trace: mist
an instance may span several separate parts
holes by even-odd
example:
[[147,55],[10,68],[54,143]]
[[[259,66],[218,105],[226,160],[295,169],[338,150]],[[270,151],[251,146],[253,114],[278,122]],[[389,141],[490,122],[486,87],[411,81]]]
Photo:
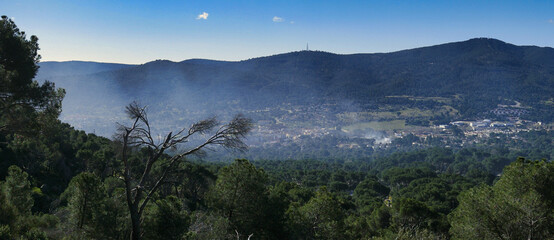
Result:
[[[478,39],[459,43],[448,44],[387,54],[365,54],[343,55],[314,51],[301,51],[234,62],[194,59],[178,62],[159,60],[139,65],[132,65],[80,62],[43,62],[37,77],[38,81],[49,80],[66,89],[61,120],[89,133],[110,137],[115,131],[117,123],[125,125],[124,107],[134,101],[146,106],[155,135],[164,135],[171,131],[177,131],[200,120],[215,116],[223,123],[240,113],[254,120],[255,126],[246,143],[253,147],[289,146],[298,145],[303,152],[305,142],[315,139],[332,139],[335,148],[351,139],[372,140],[363,146],[390,144],[394,138],[403,136],[406,124],[421,124],[484,116],[499,104],[511,100],[533,107],[543,121],[548,122],[554,117],[549,107],[539,103],[548,101],[552,86],[541,70],[544,63],[533,58],[518,59],[521,63],[501,65],[494,59],[486,46],[504,44],[512,52],[515,46],[495,40]],[[523,71],[537,80],[524,82],[518,80]],[[536,55],[540,48],[516,47],[518,51],[526,51]],[[475,49],[470,56],[462,47]],[[488,57],[487,64],[481,62],[481,55]],[[549,48],[542,54],[553,55]],[[538,66],[529,70],[526,65]]]

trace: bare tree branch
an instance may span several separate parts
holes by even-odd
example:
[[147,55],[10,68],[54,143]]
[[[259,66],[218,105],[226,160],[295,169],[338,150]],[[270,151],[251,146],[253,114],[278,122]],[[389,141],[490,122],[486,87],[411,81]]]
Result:
[[[188,128],[183,128],[174,135],[172,131],[166,135],[162,141],[156,142],[152,136],[152,132],[147,114],[146,107],[141,106],[134,101],[125,108],[125,113],[134,122],[129,127],[119,124],[115,137],[117,141],[122,143],[122,150],[121,155],[124,166],[123,173],[123,179],[125,183],[126,198],[132,221],[132,239],[140,239],[141,231],[142,213],[152,197],[172,171],[175,165],[187,156],[192,154],[201,155],[211,146],[221,146],[228,149],[246,150],[247,146],[243,140],[252,128],[252,121],[242,115],[237,115],[228,123],[220,126],[213,134],[209,135],[220,123],[215,117],[210,118],[194,123]],[[174,155],[167,160],[167,164],[161,167],[162,173],[152,179],[151,173],[154,165],[164,158],[166,149],[177,149],[177,146],[188,142],[189,138],[194,135],[206,136],[203,142],[185,151]],[[145,164],[139,179],[133,179],[128,158],[132,150],[141,148],[148,148],[149,150],[144,160]]]

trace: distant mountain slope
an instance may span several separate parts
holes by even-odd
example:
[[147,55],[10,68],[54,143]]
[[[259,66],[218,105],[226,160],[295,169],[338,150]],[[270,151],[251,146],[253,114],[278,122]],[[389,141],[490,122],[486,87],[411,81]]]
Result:
[[116,83],[124,90],[134,91],[138,88],[159,89],[164,92],[169,87],[191,85],[213,91],[215,87],[225,87],[247,91],[254,95],[269,96],[277,95],[288,99],[303,100],[309,96],[351,98],[358,100],[389,95],[443,96],[457,94],[466,94],[470,97],[481,98],[515,98],[522,101],[537,100],[533,97],[549,97],[554,91],[554,48],[520,47],[492,39],[474,39],[467,41],[384,54],[371,54],[339,55],[322,52],[307,51],[290,53],[238,62],[220,62],[192,60],[176,63],[165,61],[158,61],[132,68],[127,68],[104,74],[104,76],[114,74]]
[[219,109],[233,110],[244,108],[258,109],[287,102],[293,104],[318,104],[331,101],[349,101],[363,105],[379,103],[385,96],[404,95],[427,97],[451,97],[455,95],[459,101],[457,107],[463,117],[470,117],[474,114],[489,111],[501,103],[514,100],[534,108],[538,117],[551,122],[553,117],[552,105],[541,104],[554,98],[554,49],[529,46],[517,46],[494,39],[479,38],[464,41],[389,53],[341,55],[316,51],[306,51],[294,52],[236,62],[215,61],[194,59],[181,62],[159,60],[140,65],[127,65],[79,62],[41,63],[38,79],[48,78],[67,90],[68,96],[65,102],[79,102],[79,106],[97,101],[106,105],[123,104],[135,98],[152,105],[164,106],[170,104],[180,105],[185,108],[192,106],[202,106],[208,110]]
[[129,67],[134,65],[125,64],[105,63],[92,62],[78,61],[54,62],[50,61],[51,62],[43,62],[39,63],[40,71],[39,75],[43,78],[54,76],[82,75],[87,74],[92,74],[100,72],[117,70],[122,68]]

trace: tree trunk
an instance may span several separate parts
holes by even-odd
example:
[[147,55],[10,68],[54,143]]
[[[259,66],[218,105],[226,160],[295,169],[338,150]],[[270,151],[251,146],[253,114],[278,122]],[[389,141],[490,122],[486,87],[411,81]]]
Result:
[[140,214],[139,216],[138,208],[137,204],[134,203],[129,206],[131,211],[130,213],[132,225],[130,240],[139,240],[141,237]]

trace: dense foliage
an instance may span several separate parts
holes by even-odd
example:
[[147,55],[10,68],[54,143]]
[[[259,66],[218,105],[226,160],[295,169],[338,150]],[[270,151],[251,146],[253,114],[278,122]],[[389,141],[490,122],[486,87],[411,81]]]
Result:
[[[175,168],[175,177],[166,183],[145,210],[143,235],[149,239],[221,239],[246,238],[251,235],[255,239],[363,239],[373,237],[410,239],[415,236],[426,238],[467,238],[467,230],[488,238],[497,231],[488,225],[483,225],[480,217],[503,223],[503,236],[514,236],[531,220],[534,236],[548,236],[552,216],[551,195],[552,162],[519,160],[506,167],[492,188],[495,176],[485,170],[473,169],[462,173],[436,167],[449,162],[448,153],[459,163],[481,162],[486,159],[474,160],[475,155],[484,154],[483,150],[466,150],[453,153],[438,149],[396,154],[369,162],[334,162],[313,160],[249,162],[245,160],[237,160],[232,164],[191,162],[181,164]],[[34,234],[49,238],[127,239],[130,232],[130,218],[125,201],[124,186],[117,171],[106,173],[101,164],[75,171],[75,175],[69,182],[61,183],[58,191],[43,192],[39,176],[30,175],[16,166],[10,166],[2,184],[0,223],[3,236],[35,238],[27,235]],[[407,161],[408,156],[416,156],[420,160]],[[112,142],[106,141],[104,148],[111,148]],[[505,206],[501,212],[491,206]],[[508,216],[513,227],[504,224]],[[463,158],[466,152],[471,152],[473,157]],[[521,217],[513,218],[515,212],[521,212]]]
[[[143,236],[149,239],[220,239],[247,238],[252,234],[252,239],[363,239],[371,237],[410,239],[414,237],[427,238],[466,238],[469,225],[482,230],[479,236],[490,236],[487,226],[475,223],[479,217],[487,217],[486,212],[511,215],[515,206],[508,196],[521,198],[534,204],[521,218],[511,218],[515,227],[536,213],[540,229],[546,229],[552,209],[548,201],[552,163],[519,160],[503,170],[504,166],[512,161],[506,158],[522,152],[517,151],[492,149],[463,149],[458,151],[442,148],[435,148],[389,155],[371,160],[347,161],[313,160],[257,161],[238,160],[231,164],[219,163],[188,162],[177,165],[170,179],[153,198],[144,213]],[[66,149],[51,148],[50,158],[33,161],[25,151],[14,152],[9,148],[4,149],[19,160],[29,157],[29,161],[13,161],[17,166],[3,167],[4,174],[2,185],[0,222],[4,236],[11,238],[52,238],[127,239],[130,233],[130,218],[125,201],[124,185],[115,167],[121,164],[114,153],[114,143],[106,139],[71,129],[68,125],[58,123],[62,133],[67,132]],[[35,142],[29,146],[30,152],[47,151],[36,147],[52,145],[56,140],[45,138],[33,140],[26,137],[24,141]],[[47,169],[41,167],[44,163],[61,161],[62,157],[69,165],[54,165]],[[504,212],[494,211],[488,207],[508,204]],[[145,152],[137,151],[130,158],[137,162]],[[547,230],[536,231],[534,236],[549,236]],[[520,230],[506,229],[504,234]],[[474,208],[478,201],[487,201],[478,204],[482,208]],[[60,176],[58,172],[66,172],[67,176]],[[152,174],[162,174],[157,169]],[[524,183],[526,189],[518,189]]]
[[[38,38],[33,35],[28,40],[25,32],[19,30],[13,21],[6,16],[2,16],[0,23],[0,133],[17,133],[30,135],[36,133],[40,127],[58,116],[64,94],[63,89],[56,89],[53,83],[46,81],[41,85],[33,79],[37,73],[38,68],[37,64],[40,58],[38,54]],[[0,142],[5,141],[0,138]]]

